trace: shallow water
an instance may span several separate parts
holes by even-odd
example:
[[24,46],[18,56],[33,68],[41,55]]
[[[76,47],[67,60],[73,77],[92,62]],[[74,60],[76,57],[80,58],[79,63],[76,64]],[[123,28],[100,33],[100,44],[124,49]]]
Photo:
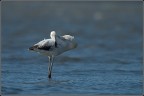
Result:
[[[2,70],[2,94],[40,94],[63,93],[70,93],[79,94],[83,93],[96,94],[142,94],[142,2],[75,2],[2,2]],[[49,38],[49,32],[54,30],[60,35],[68,34],[73,35],[78,43],[78,47],[55,58],[53,69],[52,78],[50,81],[47,77],[48,69],[48,58],[39,54],[26,50],[35,43],[45,38]]]

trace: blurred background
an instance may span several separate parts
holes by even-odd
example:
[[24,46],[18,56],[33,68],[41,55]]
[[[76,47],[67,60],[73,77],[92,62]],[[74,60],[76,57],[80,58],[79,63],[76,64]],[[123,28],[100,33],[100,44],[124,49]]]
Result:
[[[2,94],[42,94],[65,93],[73,93],[78,94],[82,93],[97,94],[142,94],[142,27],[142,2],[138,1],[122,2],[123,1],[116,2],[112,1],[105,2],[107,1],[93,1],[89,2],[71,1],[42,1],[44,2],[36,1],[21,1],[23,2],[15,1],[4,1],[1,3],[2,31],[2,36],[1,40],[2,46]],[[48,72],[48,58],[39,54],[32,52],[28,51],[28,48],[39,41],[45,38],[50,38],[49,33],[54,30],[59,35],[63,35],[68,34],[74,36],[79,46],[75,49],[64,53],[60,56],[56,57],[54,63],[52,76],[52,80],[48,80],[47,76]]]

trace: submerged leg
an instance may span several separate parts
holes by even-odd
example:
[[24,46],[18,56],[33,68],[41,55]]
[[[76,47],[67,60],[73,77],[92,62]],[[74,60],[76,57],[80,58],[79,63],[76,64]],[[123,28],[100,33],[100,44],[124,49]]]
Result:
[[49,61],[48,72],[49,70],[48,74],[48,78],[51,78],[51,57],[49,55]]
[[51,74],[52,70],[53,62],[54,57],[51,57],[50,55],[49,60],[49,71],[48,78],[51,78]]

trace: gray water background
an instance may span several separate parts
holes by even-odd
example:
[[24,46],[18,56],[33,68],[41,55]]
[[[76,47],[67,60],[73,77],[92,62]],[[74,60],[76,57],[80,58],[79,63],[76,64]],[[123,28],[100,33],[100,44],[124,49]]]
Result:
[[[46,2],[48,1],[42,2],[8,2],[4,1],[0,4],[2,5],[2,10],[1,14],[2,18],[2,31],[1,35],[2,51],[1,55],[2,59],[2,94],[39,94],[62,93],[68,93],[80,94],[84,93],[91,94],[142,94],[142,34],[142,2],[97,2],[99,1],[91,2]],[[52,78],[50,81],[47,77],[48,71],[48,58],[39,54],[26,50],[32,45],[45,38],[49,38],[49,33],[54,30],[60,35],[68,34],[73,35],[78,43],[78,47],[55,58],[53,69]]]

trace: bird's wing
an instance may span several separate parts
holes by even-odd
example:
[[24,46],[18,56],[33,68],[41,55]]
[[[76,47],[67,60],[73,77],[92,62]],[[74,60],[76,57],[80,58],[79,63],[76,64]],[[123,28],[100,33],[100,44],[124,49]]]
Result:
[[55,42],[56,48],[65,47],[67,44],[67,40],[60,36],[56,35],[55,38]]
[[37,49],[45,50],[49,51],[53,49],[54,47],[55,41],[54,41],[51,39],[45,39],[41,41],[34,45],[35,47],[36,45]]
[[74,36],[68,35],[63,35],[65,36],[60,36],[63,38],[67,40],[72,41],[74,38]]
[[72,41],[74,38],[74,36],[67,35],[61,36],[56,35],[56,36],[55,40],[56,38],[55,44],[56,42],[56,47],[65,47],[66,46],[68,42]]

